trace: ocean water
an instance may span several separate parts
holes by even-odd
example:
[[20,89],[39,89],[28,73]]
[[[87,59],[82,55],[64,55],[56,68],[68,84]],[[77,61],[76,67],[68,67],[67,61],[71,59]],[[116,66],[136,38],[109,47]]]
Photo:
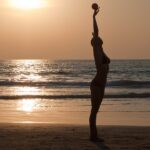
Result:
[[[60,99],[85,99],[90,98],[90,94],[89,87],[91,81],[96,73],[95,66],[93,61],[80,61],[60,61],[38,60],[0,60],[0,99],[8,99],[31,98]],[[106,88],[106,92],[105,96],[108,100],[114,98],[117,100],[124,98],[150,98],[150,60],[113,60],[110,66],[110,71],[108,77],[108,82]]]
[[[50,115],[53,111],[61,112],[61,115],[64,112],[90,112],[90,91],[89,86],[91,81],[94,77],[96,73],[94,61],[90,60],[60,60],[56,61],[46,60],[0,60],[0,117],[1,121],[0,122],[4,122],[15,119],[18,114],[22,119],[21,112],[30,112],[30,117],[34,114],[32,112],[49,112]],[[140,117],[144,125],[150,124],[149,114],[150,116],[150,60],[113,60],[110,65],[110,69],[108,77],[108,81],[106,87],[105,93],[105,97],[101,107],[100,112],[120,112],[124,113],[129,112],[128,116],[132,116],[134,113],[138,113],[138,117]],[[26,119],[27,116],[23,116],[25,117],[27,122],[29,120],[34,121],[30,118]],[[137,114],[133,117],[137,118]],[[34,115],[37,117],[37,114]]]

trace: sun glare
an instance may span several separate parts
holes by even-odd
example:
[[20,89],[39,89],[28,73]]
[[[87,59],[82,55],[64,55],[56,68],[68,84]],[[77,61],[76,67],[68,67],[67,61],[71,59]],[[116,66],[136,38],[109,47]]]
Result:
[[20,9],[34,9],[46,7],[46,0],[11,0],[11,3],[12,7]]
[[37,104],[35,100],[21,100],[20,102],[19,100],[18,106],[18,110],[26,112],[31,112],[36,109],[37,109]]

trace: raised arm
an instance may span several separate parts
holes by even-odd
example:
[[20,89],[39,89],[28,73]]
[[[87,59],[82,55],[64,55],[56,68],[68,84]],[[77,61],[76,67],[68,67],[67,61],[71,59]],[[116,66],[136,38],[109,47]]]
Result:
[[99,10],[100,9],[96,10],[95,9],[93,16],[93,27],[94,29],[93,36],[97,36],[98,38],[99,32],[99,31],[96,19],[96,15],[98,14]]

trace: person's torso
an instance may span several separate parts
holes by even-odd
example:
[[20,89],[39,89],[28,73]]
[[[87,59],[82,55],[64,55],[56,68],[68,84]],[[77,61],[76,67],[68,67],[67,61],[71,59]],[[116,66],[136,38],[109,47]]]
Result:
[[99,37],[93,37],[91,41],[91,45],[93,46],[93,50],[96,66],[97,70],[99,67],[99,65],[104,64],[109,64],[110,62],[110,60],[108,56],[104,53],[102,45],[103,45],[103,42],[101,38]]
[[109,71],[109,64],[102,64],[100,70],[98,70],[93,80],[92,79],[91,85],[98,86],[105,86],[107,80],[107,76]]

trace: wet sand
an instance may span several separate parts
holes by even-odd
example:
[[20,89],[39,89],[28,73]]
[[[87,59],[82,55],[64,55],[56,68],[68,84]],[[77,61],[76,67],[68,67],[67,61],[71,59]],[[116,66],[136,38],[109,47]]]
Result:
[[89,130],[88,126],[82,125],[77,125],[45,124],[0,124],[0,150],[150,150],[150,145],[149,141],[150,137],[150,127],[118,126],[99,126],[99,135],[106,141],[103,143],[94,143],[89,141]]

